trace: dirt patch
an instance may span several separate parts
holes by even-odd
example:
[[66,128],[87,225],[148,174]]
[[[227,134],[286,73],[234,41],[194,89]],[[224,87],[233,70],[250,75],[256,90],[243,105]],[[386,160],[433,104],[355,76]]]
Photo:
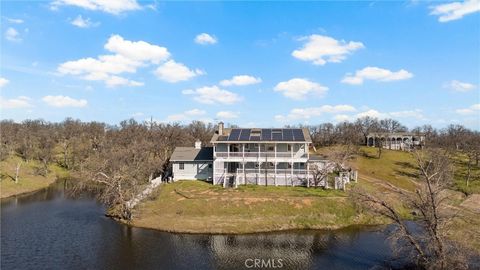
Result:
[[310,199],[303,199],[302,201],[304,205],[309,206],[313,205],[312,204],[312,200]]
[[480,214],[480,194],[471,194],[466,200],[462,202],[460,206],[461,206],[469,210]]

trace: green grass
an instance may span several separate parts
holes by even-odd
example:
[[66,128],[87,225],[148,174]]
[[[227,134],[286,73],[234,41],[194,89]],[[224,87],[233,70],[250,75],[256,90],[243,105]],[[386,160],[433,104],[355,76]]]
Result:
[[454,175],[455,189],[462,192],[466,194],[473,194],[475,193],[480,194],[480,166],[473,164],[471,166],[471,178],[468,187],[465,180],[467,175],[467,167],[468,169],[467,162],[468,160],[466,156],[461,154],[457,154],[453,159],[455,167]]
[[411,153],[408,152],[382,149],[381,159],[377,158],[377,148],[363,147],[360,149],[361,153],[352,162],[352,166],[356,168],[361,174],[385,181],[395,186],[411,191],[415,190],[415,185],[414,181],[416,177],[417,170],[415,166],[415,160]]
[[370,224],[383,222],[359,211],[343,192],[339,191],[297,187],[278,187],[242,186],[237,189],[226,189],[199,181],[181,181],[171,184],[163,185],[158,193],[149,200],[141,204],[134,214],[133,225],[169,231],[205,233],[243,233],[278,230],[295,229],[332,229],[357,224]]
[[[46,187],[53,183],[56,179],[68,177],[68,172],[64,169],[56,165],[49,165],[49,173],[45,176],[39,175],[38,171],[41,166],[39,162],[34,161],[24,162],[18,157],[10,157],[5,160],[0,162],[0,198],[4,198],[24,193],[32,192]],[[19,173],[18,183],[15,183],[14,179],[16,167],[19,162],[21,162]]]

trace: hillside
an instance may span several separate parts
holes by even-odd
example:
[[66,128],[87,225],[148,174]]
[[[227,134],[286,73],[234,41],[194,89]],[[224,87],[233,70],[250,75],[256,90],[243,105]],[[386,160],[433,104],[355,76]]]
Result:
[[[0,162],[0,198],[4,198],[12,196],[35,191],[47,187],[59,178],[67,177],[68,172],[55,164],[49,165],[49,172],[46,176],[42,176],[39,171],[41,167],[40,162],[34,161],[24,162],[18,157],[10,157],[5,160]],[[21,163],[19,172],[18,183],[14,181],[17,164]]]

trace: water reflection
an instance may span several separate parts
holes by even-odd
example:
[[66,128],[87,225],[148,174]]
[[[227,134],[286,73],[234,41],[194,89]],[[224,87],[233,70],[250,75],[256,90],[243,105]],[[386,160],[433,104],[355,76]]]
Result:
[[334,231],[302,231],[269,233],[245,235],[208,235],[174,234],[130,227],[119,224],[103,215],[105,209],[90,196],[73,199],[65,195],[62,183],[57,186],[31,195],[1,201],[1,269],[255,269],[252,263],[246,265],[247,260],[252,259],[274,262],[282,261],[282,269],[359,269],[401,267],[405,262],[393,260],[390,249],[385,242],[385,235],[381,228],[351,228]]

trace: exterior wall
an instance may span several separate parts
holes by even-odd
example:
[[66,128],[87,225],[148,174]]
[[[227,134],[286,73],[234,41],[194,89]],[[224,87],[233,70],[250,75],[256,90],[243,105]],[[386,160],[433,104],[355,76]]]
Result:
[[308,149],[309,144],[305,142],[299,143],[271,142],[251,143],[218,143],[214,145],[214,162],[213,183],[231,187],[232,183],[239,184],[276,185],[278,186],[305,185],[309,176],[306,164],[309,158]]
[[[173,181],[182,180],[205,180],[213,176],[213,165],[211,169],[208,165],[213,163],[211,162],[180,162],[176,161],[172,163],[173,177]],[[184,163],[184,170],[179,170],[180,163]]]

